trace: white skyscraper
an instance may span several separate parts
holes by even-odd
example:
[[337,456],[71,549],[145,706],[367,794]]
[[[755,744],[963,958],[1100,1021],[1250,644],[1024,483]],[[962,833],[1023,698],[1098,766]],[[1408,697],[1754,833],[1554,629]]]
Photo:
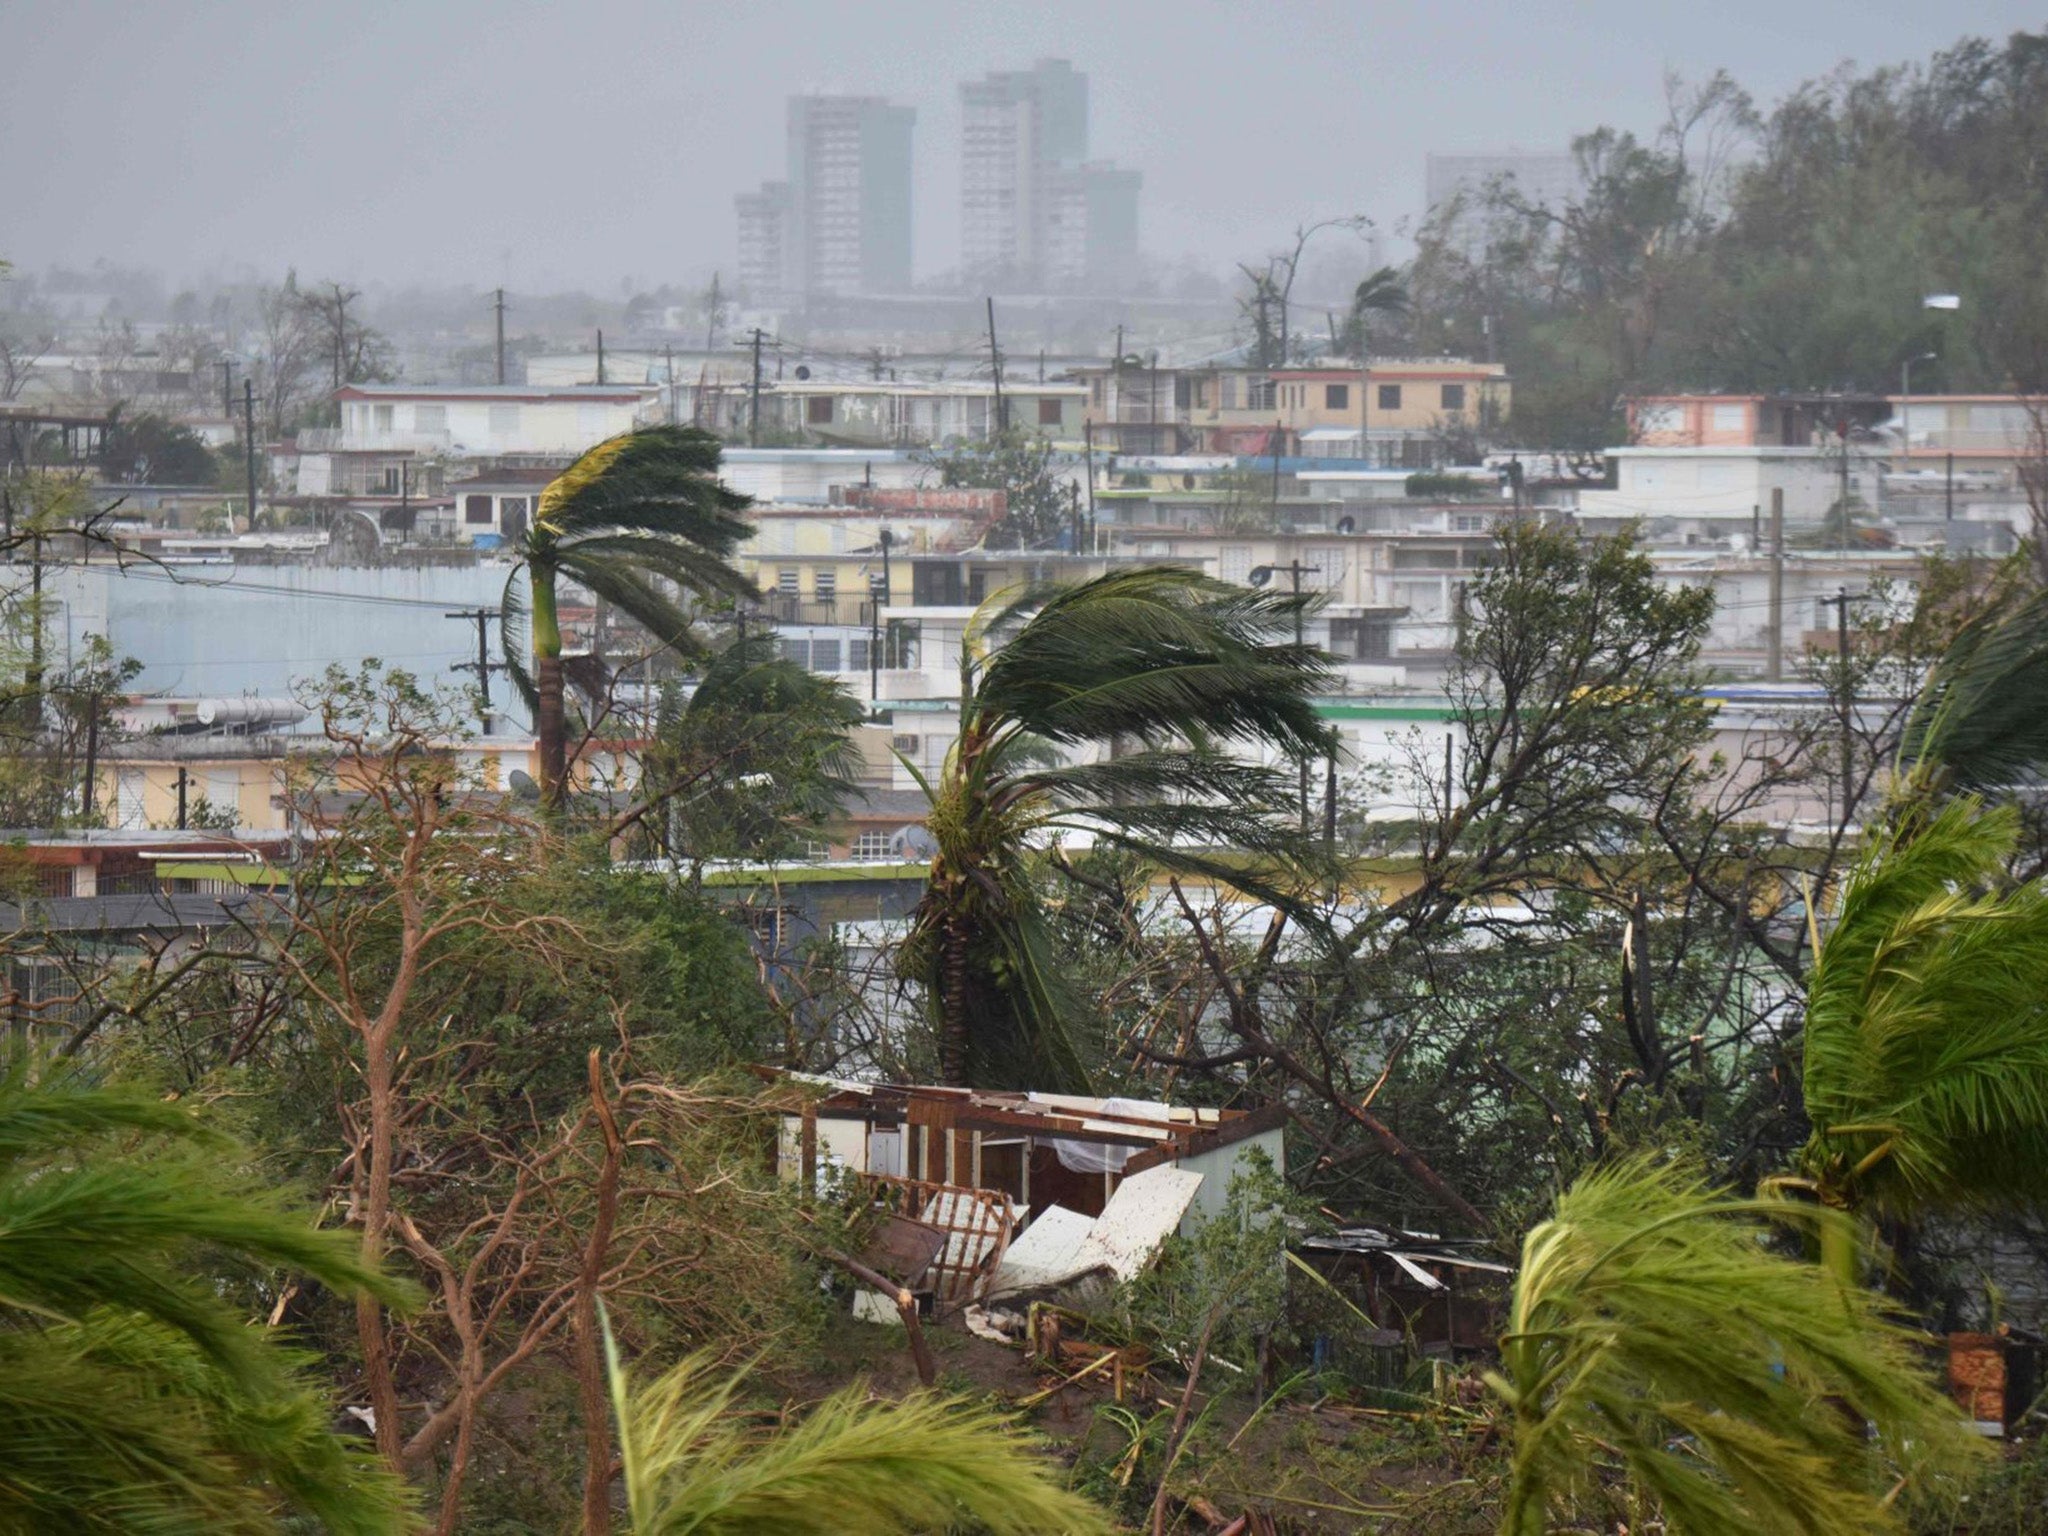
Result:
[[751,295],[870,294],[907,292],[911,281],[911,175],[914,110],[871,97],[803,96],[788,100],[787,178],[736,198],[741,282]]
[[1128,283],[1136,267],[1139,173],[1088,160],[1088,79],[1065,60],[1045,60],[1028,71],[998,72],[962,85],[962,268],[969,284],[1017,290],[1115,287]]

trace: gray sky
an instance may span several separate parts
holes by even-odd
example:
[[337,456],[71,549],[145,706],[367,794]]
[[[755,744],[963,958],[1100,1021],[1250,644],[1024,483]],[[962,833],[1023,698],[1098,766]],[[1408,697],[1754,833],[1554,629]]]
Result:
[[989,7],[946,0],[529,3],[471,0],[285,0],[13,0],[0,23],[0,254],[28,267],[106,259],[183,275],[231,270],[524,288],[690,279],[732,261],[734,193],[780,171],[784,96],[816,88],[888,95],[918,108],[916,244],[920,277],[953,263],[957,240],[959,80],[1062,55],[1091,75],[1093,152],[1144,171],[1143,240],[1149,253],[1221,266],[1264,249],[1298,219],[1363,209],[1390,228],[1418,212],[1425,152],[1554,147],[1602,121],[1645,130],[1657,121],[1666,67],[1700,78],[1725,65],[1764,102],[1849,56],[1863,66],[1919,58],[1969,32],[1998,36],[2045,21],[2031,6],[1999,0],[1944,6],[1920,0],[1729,0],[1678,7],[1621,0],[1545,3],[1180,0],[1046,0]]

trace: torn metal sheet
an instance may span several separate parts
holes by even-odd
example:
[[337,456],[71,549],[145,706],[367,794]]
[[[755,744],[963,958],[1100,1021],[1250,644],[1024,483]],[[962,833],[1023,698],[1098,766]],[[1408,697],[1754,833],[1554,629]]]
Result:
[[1011,1244],[988,1287],[987,1295],[992,1298],[1064,1285],[1086,1272],[1080,1250],[1095,1225],[1095,1219],[1056,1204],[1046,1207]]
[[1087,1269],[1106,1265],[1121,1282],[1137,1275],[1180,1224],[1202,1181],[1203,1175],[1171,1164],[1161,1164],[1127,1177],[1119,1184],[1077,1251],[1077,1258]]
[[1390,1260],[1426,1291],[1445,1291],[1449,1286],[1423,1269],[1406,1255],[1389,1250],[1383,1250]]

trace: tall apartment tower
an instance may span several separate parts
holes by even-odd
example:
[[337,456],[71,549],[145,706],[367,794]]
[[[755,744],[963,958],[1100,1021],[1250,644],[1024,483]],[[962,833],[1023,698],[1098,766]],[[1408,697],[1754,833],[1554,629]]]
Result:
[[1139,173],[1088,159],[1089,137],[1087,77],[1065,60],[1043,60],[1027,71],[999,72],[962,85],[962,268],[970,284],[1015,290],[1105,289],[1125,286],[1136,272]]
[[901,293],[909,289],[911,275],[912,110],[875,97],[801,96],[788,100],[787,178],[736,198],[741,279],[751,296],[783,296]]

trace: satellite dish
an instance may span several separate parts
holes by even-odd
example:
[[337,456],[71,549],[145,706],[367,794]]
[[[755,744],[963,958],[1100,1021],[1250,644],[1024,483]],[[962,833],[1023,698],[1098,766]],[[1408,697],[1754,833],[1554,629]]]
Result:
[[1255,587],[1262,588],[1268,585],[1272,579],[1273,571],[1271,566],[1262,565],[1253,568],[1249,573],[1250,584]]
[[1335,525],[1335,531],[1340,534],[1349,535],[1356,532],[1356,519],[1352,516],[1347,515],[1340,518]]
[[522,770],[516,769],[511,770],[508,776],[509,787],[515,800],[537,802],[539,798],[539,786],[531,776]]
[[811,376],[811,372],[807,365],[799,365],[794,371],[795,378],[800,381],[807,381]]
[[899,858],[908,861],[928,860],[937,854],[938,846],[934,837],[922,824],[912,824],[899,829],[890,839],[890,851]]

